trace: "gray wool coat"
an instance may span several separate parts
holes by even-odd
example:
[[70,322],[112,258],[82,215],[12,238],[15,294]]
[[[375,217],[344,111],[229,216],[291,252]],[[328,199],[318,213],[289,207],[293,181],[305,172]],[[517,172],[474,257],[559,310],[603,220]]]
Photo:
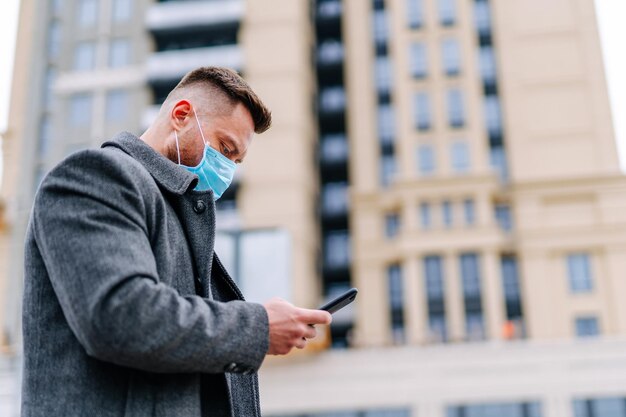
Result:
[[247,302],[214,253],[215,209],[212,192],[193,192],[197,177],[168,160],[132,134],[122,133],[98,149],[82,151],[68,157],[52,170],[42,183],[36,196],[27,234],[25,252],[25,283],[23,311],[24,359],[22,395],[22,416],[159,417],[260,416],[257,372],[268,349],[268,319],[264,306]]

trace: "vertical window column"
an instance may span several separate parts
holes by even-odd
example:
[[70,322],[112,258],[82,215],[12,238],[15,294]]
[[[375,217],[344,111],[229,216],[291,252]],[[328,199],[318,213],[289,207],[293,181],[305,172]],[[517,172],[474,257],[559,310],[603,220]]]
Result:
[[448,336],[445,312],[443,268],[441,256],[426,256],[423,260],[426,293],[427,297],[429,340],[435,343],[440,343],[447,342]]
[[388,286],[389,302],[392,337],[394,344],[403,344],[405,340],[404,305],[403,292],[402,272],[400,264],[395,264],[388,267],[387,273],[388,279]]
[[482,304],[481,283],[478,254],[474,253],[466,253],[460,255],[460,268],[464,302],[465,312],[465,327],[467,339],[471,341],[482,340],[486,338]]

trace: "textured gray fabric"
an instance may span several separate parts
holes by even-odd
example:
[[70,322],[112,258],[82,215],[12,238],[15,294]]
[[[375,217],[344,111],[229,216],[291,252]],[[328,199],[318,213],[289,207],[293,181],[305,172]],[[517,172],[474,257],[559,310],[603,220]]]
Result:
[[88,150],[71,155],[54,168],[43,181],[35,199],[27,234],[25,252],[25,285],[23,309],[24,367],[22,394],[22,416],[121,416],[144,417],[260,416],[256,373],[268,348],[268,318],[263,306],[243,301],[243,297],[213,252],[215,229],[215,206],[211,192],[194,192],[197,177],[166,159],[134,135],[123,133],[103,145],[102,149]]

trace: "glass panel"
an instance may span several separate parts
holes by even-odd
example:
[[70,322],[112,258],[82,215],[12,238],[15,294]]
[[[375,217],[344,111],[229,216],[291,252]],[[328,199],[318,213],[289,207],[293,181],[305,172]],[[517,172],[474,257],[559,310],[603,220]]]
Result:
[[431,215],[430,204],[428,203],[421,203],[420,206],[420,219],[421,225],[423,229],[427,229],[431,227]]
[[78,9],[78,18],[77,18],[79,26],[84,27],[94,26],[96,24],[98,3],[97,0],[79,0]]
[[424,258],[424,272],[426,284],[426,293],[429,299],[442,300],[444,296],[444,289],[443,276],[442,261],[440,256],[428,256]]
[[464,124],[464,115],[463,98],[462,93],[459,89],[448,90],[447,96],[448,106],[448,122],[451,127],[462,127]]
[[383,143],[392,143],[394,140],[396,134],[395,129],[396,129],[394,109],[391,105],[382,105],[378,107],[378,130],[379,140]]
[[453,212],[452,205],[450,201],[444,201],[442,204],[442,217],[444,226],[448,227],[452,226],[453,220]]
[[513,256],[503,256],[501,259],[501,265],[504,295],[506,300],[519,301],[520,295],[517,267],[517,259]]
[[55,60],[58,56],[60,52],[61,46],[61,26],[58,21],[54,21],[49,25],[48,44],[48,56],[50,60]]
[[423,0],[407,0],[407,14],[409,27],[414,29],[419,28],[423,25],[424,21],[423,6]]
[[116,39],[111,42],[110,50],[109,63],[110,68],[118,68],[126,66],[130,64],[130,59],[131,55],[130,50],[130,44],[129,40],[125,39]]
[[475,207],[474,200],[472,199],[467,199],[463,201],[465,223],[468,225],[473,225],[475,222]]
[[454,76],[460,74],[461,63],[459,42],[455,39],[444,39],[441,45],[442,51],[443,67],[446,75],[450,76]]
[[325,214],[335,215],[347,213],[348,204],[348,186],[346,182],[335,182],[333,183],[327,183],[323,185],[322,192],[322,207]]
[[593,417],[626,417],[626,400],[623,398],[604,398],[600,399],[597,399],[592,402]]
[[392,336],[394,343],[399,344],[404,343],[404,316],[403,307],[404,303],[403,296],[403,288],[401,268],[400,265],[393,265],[388,268],[388,280],[389,298],[391,318]]
[[379,44],[383,44],[387,42],[388,36],[388,31],[387,14],[385,10],[378,10],[373,13],[373,34],[375,42]]
[[85,93],[79,93],[70,97],[70,124],[77,127],[84,127],[89,126],[91,122],[92,104],[92,98],[91,94]]
[[511,208],[509,204],[495,204],[495,214],[496,220],[500,228],[504,231],[508,232],[512,230],[512,223]]
[[480,281],[478,259],[478,255],[471,253],[461,255],[460,261],[461,263],[461,272],[464,296],[465,298],[474,297],[480,297],[481,294]]
[[386,155],[381,158],[381,181],[382,185],[386,186],[390,184],[392,180],[396,173],[396,161],[394,157],[390,155]]
[[39,136],[39,158],[44,159],[47,155],[48,151],[50,150],[53,136],[52,127],[52,122],[49,117],[44,117],[41,122]]
[[431,123],[431,115],[430,102],[429,97],[427,93],[422,92],[416,94],[414,98],[414,117],[417,129],[422,130],[426,130],[430,129]]
[[113,0],[113,22],[122,22],[130,20],[132,16],[132,0]]
[[485,332],[483,316],[482,312],[472,312],[470,313],[466,312],[466,329],[467,339],[471,341],[484,340],[486,336]]
[[350,245],[349,236],[347,231],[334,231],[328,233],[325,238],[326,243],[325,248],[325,254],[326,264],[330,267],[348,267],[350,260]]
[[339,41],[335,39],[327,39],[322,42],[319,46],[317,55],[318,57],[318,62],[325,64],[329,64],[341,62],[344,57],[344,51],[343,44]]
[[[496,64],[494,52],[492,46],[482,46],[479,50],[479,60],[481,76],[484,83],[491,85],[496,82]],[[498,109],[498,118],[500,118],[499,113]]]
[[391,90],[392,84],[392,69],[390,60],[388,56],[380,56],[376,58],[375,65],[376,85],[379,92],[387,92]]
[[573,292],[589,292],[593,290],[593,282],[591,274],[589,254],[572,254],[567,257],[568,274],[570,286],[570,290]]
[[321,105],[321,110],[329,112],[340,111],[345,108],[346,100],[345,90],[341,86],[332,87],[326,88],[321,91],[320,101]]
[[491,31],[491,20],[489,6],[486,0],[476,0],[474,4],[474,10],[475,24],[478,31],[480,35],[488,35]]
[[469,148],[467,143],[463,142],[457,142],[452,144],[451,149],[451,156],[453,172],[454,171],[458,173],[463,173],[468,171],[470,167]]
[[[599,328],[598,319],[595,317],[582,317],[576,319],[575,325],[576,329],[576,335],[579,337],[586,337],[597,336],[599,333]],[[599,414],[603,416],[605,414]]]
[[393,238],[397,236],[399,232],[400,224],[400,216],[396,213],[386,214],[385,221],[385,229],[387,238]]
[[411,75],[416,78],[423,78],[427,76],[428,68],[427,56],[427,52],[425,44],[421,42],[413,42],[410,47],[410,67]]
[[494,146],[490,148],[490,163],[492,167],[496,172],[500,180],[500,181],[504,182],[508,181],[508,167],[506,161],[506,157],[504,149],[501,145],[499,146]]
[[435,171],[435,156],[434,151],[432,146],[428,145],[420,145],[418,148],[418,166],[420,174],[426,175],[431,174]]
[[488,132],[490,136],[498,136],[502,135],[502,119],[500,103],[499,97],[494,95],[489,95],[485,97],[484,107],[485,106],[485,120]]
[[76,45],[74,53],[74,62],[73,69],[77,71],[88,71],[93,69],[95,65],[95,44],[92,42],[81,42]]
[[54,67],[49,67],[46,73],[45,80],[44,95],[43,99],[46,110],[52,110],[54,102],[54,98],[55,96],[53,88],[57,77],[57,71]]
[[445,26],[449,26],[454,24],[456,19],[455,0],[438,0],[438,8],[440,23]]
[[129,95],[127,91],[123,90],[114,90],[107,93],[106,100],[106,120],[113,122],[120,122],[126,120],[127,115],[129,111]]
[[339,134],[332,135],[327,135],[321,138],[321,149],[322,159],[327,162],[340,162],[346,160],[349,152],[348,145],[345,135]]

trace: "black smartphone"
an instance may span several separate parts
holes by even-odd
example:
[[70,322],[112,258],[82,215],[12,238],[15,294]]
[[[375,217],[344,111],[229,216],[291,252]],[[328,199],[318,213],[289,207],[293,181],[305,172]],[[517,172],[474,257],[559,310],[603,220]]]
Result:
[[357,295],[358,291],[356,288],[352,288],[331,301],[318,308],[319,310],[323,310],[327,311],[332,314],[354,301]]

